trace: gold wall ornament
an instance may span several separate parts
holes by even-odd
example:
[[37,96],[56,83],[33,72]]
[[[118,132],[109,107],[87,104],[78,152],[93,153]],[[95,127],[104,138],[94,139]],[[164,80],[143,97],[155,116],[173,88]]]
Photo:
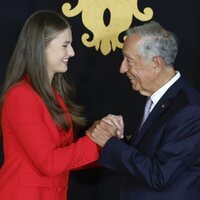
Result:
[[[138,0],[79,0],[77,5],[72,9],[70,3],[64,3],[62,7],[62,11],[66,17],[73,17],[81,13],[82,13],[82,21],[85,27],[93,33],[93,37],[92,40],[87,32],[82,35],[82,41],[85,46],[90,47],[94,47],[98,52],[99,48],[104,56],[108,54],[112,51],[111,50],[115,51],[117,47],[121,49],[123,44],[119,41],[119,34],[128,29],[132,23],[133,16],[141,21],[146,21],[150,20],[153,16],[153,10],[149,7],[144,8],[143,12],[140,12],[138,8]],[[110,18],[107,25],[105,24],[104,19],[105,12],[110,13]]]

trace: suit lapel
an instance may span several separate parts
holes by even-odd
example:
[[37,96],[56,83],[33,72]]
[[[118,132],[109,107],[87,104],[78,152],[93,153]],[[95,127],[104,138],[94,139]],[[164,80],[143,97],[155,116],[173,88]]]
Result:
[[[182,106],[182,103],[183,95],[179,95],[179,97],[180,98],[176,98],[178,95],[178,94],[183,86],[184,81],[181,78],[171,86],[159,101],[151,112],[141,128],[137,133],[136,137],[129,142],[131,142],[133,146],[137,146],[137,145],[147,132],[153,131],[160,127],[164,120],[165,122],[170,115],[171,117],[172,112],[176,112],[178,108]],[[175,100],[177,103],[174,102],[174,100],[175,98]]]
[[134,144],[135,147],[138,143],[143,137],[146,133],[152,126],[153,124],[159,117],[169,106],[170,105],[169,100],[165,100],[167,101],[160,102],[159,106],[158,103],[149,115],[148,117],[141,128],[138,132],[133,144]]

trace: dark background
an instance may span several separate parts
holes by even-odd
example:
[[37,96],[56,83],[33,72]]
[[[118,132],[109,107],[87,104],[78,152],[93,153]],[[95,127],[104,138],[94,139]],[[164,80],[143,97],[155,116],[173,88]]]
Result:
[[[126,76],[119,74],[119,68],[123,57],[120,48],[104,57],[100,51],[97,51],[93,48],[88,48],[83,45],[81,41],[81,35],[87,31],[82,22],[80,13],[79,15],[69,19],[73,33],[73,46],[77,55],[69,61],[69,72],[75,81],[77,88],[77,101],[85,107],[88,123],[86,128],[90,126],[94,121],[110,113],[123,115],[125,123],[125,134],[131,134],[136,125],[144,103],[144,98],[137,93],[132,91],[129,81]],[[144,8],[148,6],[152,8],[154,12],[153,19],[159,22],[166,28],[176,33],[180,41],[179,50],[175,66],[199,91],[200,89],[199,75],[200,73],[200,53],[199,49],[200,43],[200,19],[200,5],[199,0],[187,1],[189,0],[139,0],[138,5],[141,12]],[[9,0],[0,0],[0,83],[1,87],[5,78],[5,73],[9,58],[15,46],[20,31],[27,17],[35,11],[43,9],[55,10],[61,13],[61,6],[68,1],[60,0],[17,0],[13,1]],[[86,200],[94,199],[101,200],[119,199],[119,178],[117,174],[106,169],[99,167],[100,168],[88,169],[71,173],[69,192],[69,200],[77,200],[81,199]],[[2,140],[0,148],[0,164],[4,163],[3,162]],[[133,17],[133,25],[139,25],[143,23]],[[68,0],[73,7],[77,4],[78,0]],[[84,129],[77,133],[81,137],[84,133]],[[123,11],[122,11],[121,15],[123,18]]]

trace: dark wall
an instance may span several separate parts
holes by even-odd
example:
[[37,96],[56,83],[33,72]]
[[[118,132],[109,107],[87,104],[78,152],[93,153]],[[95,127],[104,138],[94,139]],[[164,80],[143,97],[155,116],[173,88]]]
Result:
[[[138,118],[144,103],[144,98],[137,93],[132,91],[129,81],[127,78],[119,73],[119,67],[122,60],[121,48],[105,56],[93,48],[86,48],[81,41],[81,36],[86,30],[81,21],[81,15],[77,16],[69,19],[72,26],[73,36],[73,44],[76,54],[74,58],[70,60],[69,72],[75,80],[77,87],[77,101],[84,105],[86,109],[86,113],[88,120],[88,127],[94,121],[110,113],[123,115],[125,123],[125,132],[131,134],[137,124]],[[199,66],[200,54],[198,48],[200,45],[199,37],[200,33],[199,17],[200,4],[198,0],[189,1],[185,0],[147,0],[139,0],[139,9],[143,11],[143,8],[149,6],[153,9],[154,13],[153,19],[159,22],[168,29],[176,33],[180,41],[179,50],[175,65],[190,82],[198,89],[200,89],[199,77],[200,71]],[[34,0],[30,1],[24,0],[6,1],[4,0],[0,2],[0,58],[0,84],[2,84],[5,78],[5,74],[7,63],[15,45],[20,31],[26,19],[32,12],[42,9],[48,9],[61,11],[61,5],[67,1],[61,0],[54,1],[42,0]],[[119,177],[114,173],[106,169],[98,168],[72,172],[71,177],[69,193],[69,199],[73,200],[84,199],[94,199],[102,200],[113,199],[117,200],[119,197]],[[138,25],[142,23],[133,17],[133,24]],[[3,162],[3,153],[1,149],[0,161]],[[69,1],[74,5],[78,2],[77,0]],[[81,137],[84,133],[84,129],[78,133]]]

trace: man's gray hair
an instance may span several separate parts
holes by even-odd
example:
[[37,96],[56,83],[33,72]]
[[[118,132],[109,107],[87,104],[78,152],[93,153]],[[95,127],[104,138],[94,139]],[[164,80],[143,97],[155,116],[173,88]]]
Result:
[[165,64],[169,66],[173,66],[177,53],[178,49],[178,40],[175,34],[163,28],[159,23],[154,21],[152,21],[140,26],[136,26],[128,29],[127,31],[127,35],[129,36],[136,33],[141,35],[142,39],[139,45],[140,47],[140,52],[144,59],[147,60],[156,56],[160,56],[164,60]]

